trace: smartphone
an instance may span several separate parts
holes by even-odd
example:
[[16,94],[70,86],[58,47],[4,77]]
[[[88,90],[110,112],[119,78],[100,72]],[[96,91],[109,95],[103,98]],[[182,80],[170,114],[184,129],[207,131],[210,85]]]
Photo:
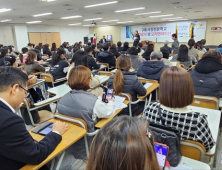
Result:
[[157,158],[159,165],[160,166],[162,170],[164,170],[168,154],[169,150],[169,147],[167,145],[155,142],[154,143],[155,150],[157,157]]
[[113,98],[113,94],[114,90],[112,89],[107,89],[106,99],[112,99]]
[[108,103],[108,99],[106,98],[106,94],[103,94],[102,99],[103,102]]
[[52,131],[52,128],[54,124],[52,124],[48,126],[39,132],[39,134],[44,135],[46,135]]

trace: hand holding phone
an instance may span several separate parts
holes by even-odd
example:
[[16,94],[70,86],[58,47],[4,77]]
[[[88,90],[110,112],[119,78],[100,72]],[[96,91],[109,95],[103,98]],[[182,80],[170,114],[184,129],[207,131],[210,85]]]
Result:
[[160,143],[154,142],[155,151],[156,151],[157,158],[159,165],[161,168],[162,169],[166,168],[165,167],[165,165],[166,163],[169,150],[169,147],[167,145]]

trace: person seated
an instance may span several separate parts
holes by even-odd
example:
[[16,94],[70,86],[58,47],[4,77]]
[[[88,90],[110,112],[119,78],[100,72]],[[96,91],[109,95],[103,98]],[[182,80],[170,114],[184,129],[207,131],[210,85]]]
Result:
[[159,81],[161,75],[165,69],[169,67],[167,64],[166,66],[162,60],[163,56],[162,52],[158,51],[153,51],[150,56],[150,61],[146,61],[142,63],[142,65],[138,68],[137,75],[147,79],[155,80]]
[[45,44],[43,48],[43,54],[45,54],[49,56],[50,58],[52,55],[52,54],[50,50],[49,44]]
[[170,68],[172,65],[172,64],[169,59],[169,51],[165,48],[161,48],[160,52],[161,51],[163,55],[162,62],[163,60],[164,64],[169,66]]
[[118,51],[115,44],[112,44],[110,48],[110,52],[114,54],[115,57],[117,58],[121,55]]
[[[69,74],[71,69],[76,66],[82,65],[87,67],[87,56],[86,52],[82,51],[83,50],[78,50],[73,56],[73,57],[70,63],[72,65],[70,65],[68,73],[66,77],[67,77],[67,81],[69,78]],[[91,89],[90,92],[91,93],[97,96],[101,96],[100,95],[103,91],[103,89],[101,87],[98,87]],[[91,80],[92,78],[91,87],[98,86],[96,85],[100,84],[100,80],[97,78],[92,75],[94,74],[91,74]]]
[[128,55],[129,55],[131,59],[132,66],[137,72],[138,67],[145,61],[147,61],[145,59],[141,57],[141,59],[138,55],[138,49],[137,51],[136,47],[132,47],[128,49],[127,54]]
[[[19,69],[12,67],[0,67],[0,105],[0,131],[1,129],[0,138],[0,148],[1,152],[0,155],[1,169],[7,170],[10,169],[19,169],[27,164],[31,164],[35,165],[39,164],[47,158],[54,150],[60,142],[62,140],[62,136],[68,128],[67,124],[58,121],[54,123],[52,130],[53,131],[48,134],[39,142],[34,141],[32,137],[26,129],[23,119],[15,113],[18,108],[22,102],[27,92],[27,86],[28,76]],[[67,167],[61,166],[60,169],[67,169]],[[70,168],[74,168],[74,163]],[[74,159],[72,155],[73,161]],[[64,160],[67,161],[67,159]]]
[[97,49],[95,48],[97,48],[95,44],[93,44],[91,45],[92,49],[92,53],[93,57],[96,57],[96,53]]
[[51,53],[52,52],[57,52],[57,50],[56,43],[52,43]]
[[[207,153],[215,144],[214,140],[212,136],[211,131],[208,124],[207,117],[203,114],[196,112],[191,110],[186,107],[193,102],[194,98],[194,88],[192,79],[188,72],[184,69],[180,67],[173,66],[166,69],[163,73],[160,80],[159,95],[159,102],[150,103],[145,109],[143,114],[143,118],[147,119],[149,123],[162,124],[166,126],[175,128],[180,130],[181,140],[191,140],[199,142],[203,144],[206,149]],[[159,117],[159,109],[163,120],[162,123]]]
[[198,50],[194,48],[195,44],[195,40],[194,39],[190,39],[188,42],[189,49],[188,54],[191,58],[193,64],[197,63],[198,62],[200,57],[199,56],[199,51]]
[[119,40],[117,43],[117,51],[120,52],[124,49],[123,48],[122,46],[121,48],[122,44]]
[[19,54],[19,58],[21,62],[21,63],[25,63],[26,59],[28,55],[28,50],[29,52],[28,48],[24,47],[24,49],[23,47],[21,51],[23,52]]
[[0,66],[4,66],[5,64],[4,63],[5,59],[6,58],[4,57],[9,55],[9,51],[8,48],[1,48],[0,51]]
[[182,44],[183,45],[180,45],[179,49],[178,54],[173,57],[172,60],[173,61],[179,61],[181,65],[182,64],[183,64],[185,69],[188,69],[191,65],[192,67],[192,62],[191,58],[188,54],[188,47],[186,45]]
[[28,50],[34,49],[33,48],[33,44],[31,43],[27,43],[29,44],[25,47],[29,49]]
[[[68,93],[62,97],[58,104],[58,112],[67,116],[83,119],[87,124],[89,133],[95,131],[95,125],[99,118],[108,118],[114,114],[115,110],[115,104],[113,99],[109,99],[108,104],[102,101],[103,92],[98,96],[96,96],[87,91],[91,86],[91,73],[90,69],[84,66],[80,65],[71,69],[69,74],[68,85],[72,90]],[[86,159],[86,156],[84,139],[82,138],[69,148],[66,152],[71,153],[75,156],[76,159]],[[88,137],[89,147],[93,137]]]
[[215,49],[218,51],[222,54],[222,44],[221,44]]
[[149,45],[149,41],[146,41],[145,44],[147,44],[143,47],[141,48],[145,51],[148,45]]
[[8,47],[10,52],[10,55],[12,55],[16,57],[19,57],[18,53],[13,50],[15,50],[13,45],[9,45]]
[[[66,77],[68,70],[69,65],[65,59],[66,59],[66,53],[64,49],[62,48],[58,48],[56,53],[54,53],[53,57],[52,55],[52,59],[50,69],[49,71],[52,75],[54,79],[54,81],[58,79],[60,79]],[[66,80],[62,82],[56,84],[57,86],[63,84]]]
[[95,69],[99,69],[100,67],[99,63],[98,65],[99,62],[96,62],[94,58],[92,56],[92,47],[88,46],[87,45],[84,49],[84,50],[87,54],[87,65],[88,67],[91,71]]
[[208,51],[203,47],[203,45],[201,41],[199,41],[195,44],[195,48],[200,51],[204,53]]
[[201,39],[201,44],[204,46],[202,47],[206,49],[206,51],[209,51],[209,48],[207,47],[205,47],[206,41],[205,39]]
[[128,42],[124,42],[124,43],[122,51],[122,52],[126,51],[125,52],[131,47],[129,47],[129,43]]
[[[117,58],[117,62],[116,65],[117,69],[118,69],[116,73],[109,78],[108,83],[108,88],[110,89],[114,89],[114,91],[116,94],[125,93],[129,93],[132,97],[132,101],[136,101],[137,99],[137,95],[142,96],[144,96],[146,93],[147,92],[143,85],[138,79],[138,78],[135,73],[133,73],[129,72],[129,71],[132,66],[131,59],[130,57],[125,55],[121,55],[121,56]],[[138,115],[143,111],[144,107],[144,102],[139,102],[139,103],[131,105],[132,107],[132,115],[134,116]],[[124,108],[120,113],[120,115],[129,115],[129,108]]]
[[217,51],[208,51],[208,52],[204,54],[202,58],[197,64],[191,71],[190,74],[193,80],[195,92],[196,95],[211,96],[215,97],[219,99],[221,97],[222,89],[222,66],[221,61],[222,63],[222,58],[221,54]]
[[15,56],[13,55],[7,55],[9,56],[5,56],[5,58],[4,65],[7,66],[18,67],[18,63]]
[[146,59],[146,60],[150,60],[150,55],[154,50],[154,45],[152,44],[148,44],[148,45],[145,51],[142,55],[142,57]]
[[167,39],[164,43],[164,46],[160,48],[160,52],[161,51],[164,49],[168,50],[169,55],[171,52],[171,48],[168,46],[169,42]]
[[139,57],[140,55],[141,57],[144,52],[145,52],[142,48],[142,43],[138,43],[137,48]]
[[[69,43],[67,42],[65,42],[61,45],[62,49],[63,47],[66,52],[66,57],[67,59],[71,59],[72,57],[72,52],[69,51]],[[80,45],[79,44],[79,46],[80,46]]]
[[27,58],[26,58],[24,70],[26,71],[28,75],[38,72],[44,72],[45,70],[46,69],[37,62],[37,54],[35,52],[31,51],[29,51],[28,54]]
[[121,117],[116,117],[106,124],[98,133],[95,137],[91,145],[90,152],[87,163],[86,170],[160,170],[157,158],[154,147],[154,138],[151,134],[148,122],[142,119],[135,117],[123,116],[119,116]]
[[109,65],[109,67],[115,67],[116,61],[114,57],[114,54],[110,52],[110,48],[109,43],[105,43],[104,45],[103,43],[103,49],[104,51],[99,52],[97,56],[97,61],[99,61],[101,63],[108,63]]

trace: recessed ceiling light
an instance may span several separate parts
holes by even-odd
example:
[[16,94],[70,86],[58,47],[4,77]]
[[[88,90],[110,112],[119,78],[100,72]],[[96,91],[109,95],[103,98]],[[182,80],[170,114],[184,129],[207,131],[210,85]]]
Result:
[[31,22],[27,22],[25,23],[30,24],[39,23],[43,21],[29,21]]
[[6,20],[1,20],[0,22],[7,22],[13,20],[11,19],[4,19]]
[[185,20],[189,20],[187,19],[173,19],[171,20],[167,20],[170,21],[176,21]]
[[32,16],[34,17],[44,16],[47,15],[51,15],[53,13],[41,13],[43,14],[38,14]]
[[137,15],[145,15],[157,13],[161,13],[161,11],[157,11],[153,12],[145,13],[134,14]]
[[150,18],[161,17],[173,16],[175,14],[169,14],[165,15],[159,15],[153,16],[149,16]]
[[119,19],[115,19],[117,20],[113,20],[101,21],[104,22],[112,22],[119,21]]
[[89,21],[100,20],[104,18],[94,18],[92,19],[86,19],[83,21]]
[[114,11],[118,13],[119,12],[126,12],[130,11],[139,10],[145,9],[145,7],[141,7],[137,8],[134,8],[130,9],[120,10]]
[[107,5],[111,4],[118,3],[118,1],[112,1],[110,2],[109,2],[97,4],[85,6],[85,8],[95,7],[100,6]]
[[182,19],[184,17],[175,17],[173,18],[163,18],[160,20],[171,20],[178,19]]
[[67,24],[70,26],[81,25],[81,23],[76,23],[74,24]]
[[178,9],[185,8],[185,6],[176,6],[173,8]]
[[77,15],[75,16],[63,17],[60,19],[67,19],[78,18],[83,17],[78,15]]
[[41,0],[39,1],[50,2],[55,1],[57,0]]
[[2,8],[1,10],[0,8],[0,12],[4,12],[11,11],[11,9],[6,8]]
[[203,11],[195,11],[195,13],[198,13]]
[[121,22],[115,22],[117,23],[121,23],[119,24],[124,23],[131,23],[135,21],[123,21]]

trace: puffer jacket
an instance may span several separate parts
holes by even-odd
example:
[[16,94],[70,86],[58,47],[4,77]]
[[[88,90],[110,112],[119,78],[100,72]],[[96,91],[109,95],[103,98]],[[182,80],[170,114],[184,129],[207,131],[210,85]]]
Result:
[[194,84],[195,93],[196,95],[211,96],[219,98],[221,97],[222,87],[222,64],[216,60],[210,57],[207,57],[200,60],[199,60],[198,64],[194,67],[190,73],[191,76]]
[[163,61],[145,61],[147,62],[143,62],[142,65],[138,68],[137,75],[147,79],[156,80],[158,80],[159,81],[163,71],[170,66],[166,65],[165,65]]
[[115,67],[116,63],[116,61],[114,57],[114,54],[108,51],[103,51],[99,53],[98,53],[97,57],[97,61],[99,61],[101,63],[108,63],[110,68],[112,66]]
[[[136,101],[137,99],[137,95],[144,96],[146,94],[146,90],[141,82],[139,81],[137,76],[133,73],[128,72],[126,71],[122,71],[122,72],[124,76],[124,87],[122,92],[131,94],[132,98],[132,101]],[[137,115],[140,114],[136,112],[141,109],[137,108],[141,105],[137,104],[134,104],[136,105],[132,105],[132,111],[133,115]],[[114,75],[113,75],[109,78],[108,83],[108,88],[113,89],[113,85]],[[123,113],[121,114],[129,114],[129,109],[127,108],[122,111]]]

